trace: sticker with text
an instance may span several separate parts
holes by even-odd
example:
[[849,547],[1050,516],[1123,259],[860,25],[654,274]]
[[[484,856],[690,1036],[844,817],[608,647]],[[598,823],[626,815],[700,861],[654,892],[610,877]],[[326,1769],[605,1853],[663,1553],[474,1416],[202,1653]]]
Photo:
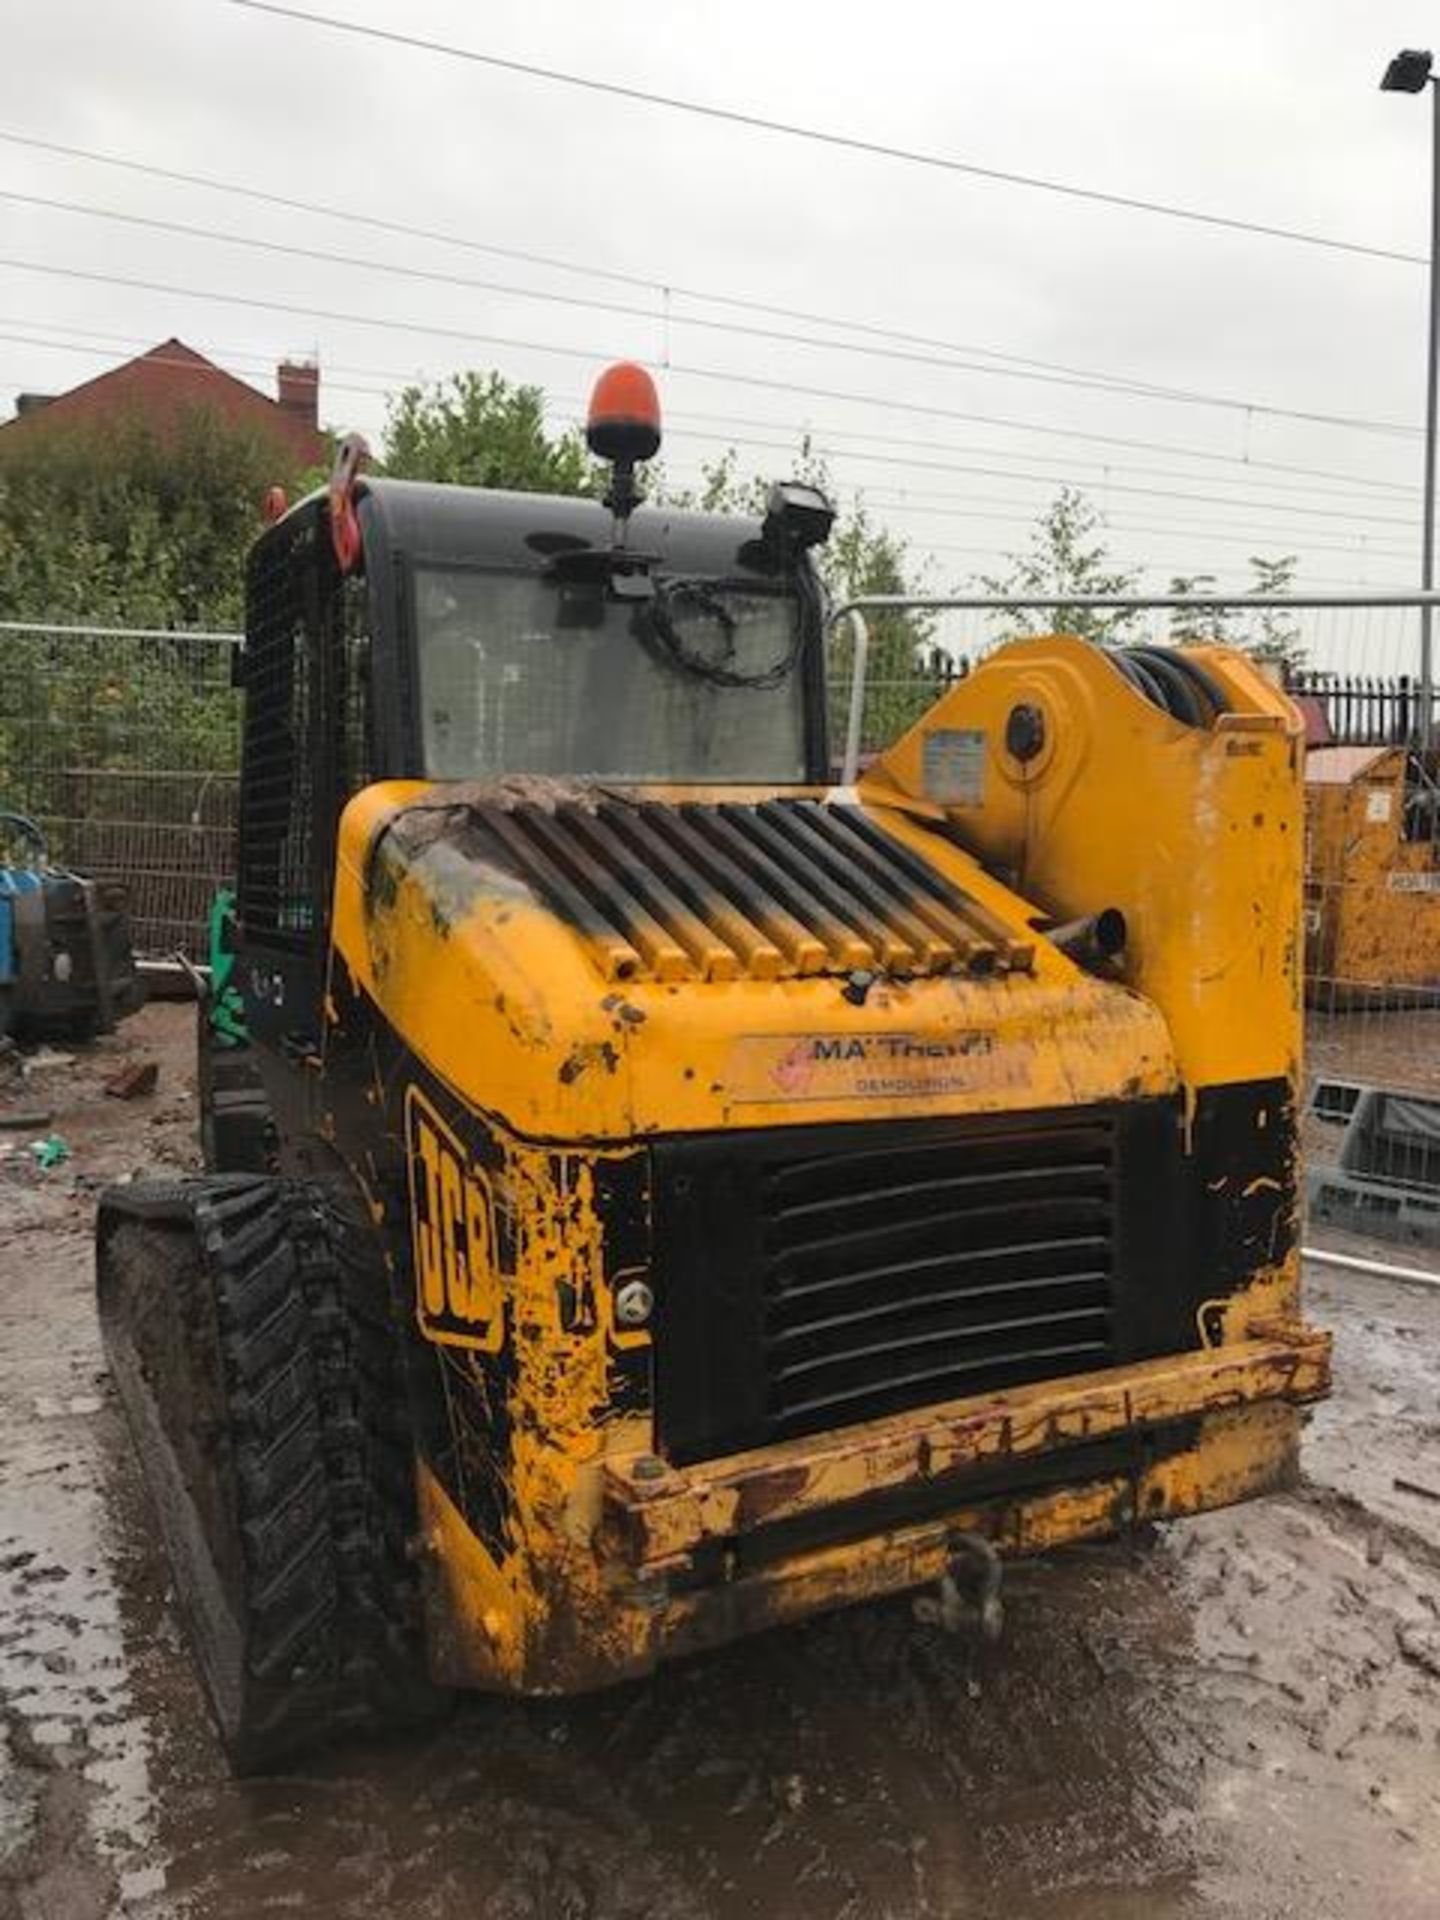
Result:
[[1026,1078],[1022,1056],[1000,1044],[992,1030],[976,1029],[938,1035],[888,1032],[740,1036],[732,1046],[726,1079],[736,1102],[766,1104],[858,1098],[891,1099],[943,1097],[1024,1085]]

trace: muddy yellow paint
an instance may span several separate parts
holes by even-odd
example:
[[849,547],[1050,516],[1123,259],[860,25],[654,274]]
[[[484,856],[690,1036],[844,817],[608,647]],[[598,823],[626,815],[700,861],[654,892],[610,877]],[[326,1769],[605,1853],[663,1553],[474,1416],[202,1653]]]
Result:
[[[788,1058],[797,1043],[851,1042],[858,1024],[834,977],[742,978],[678,984],[646,978],[615,985],[596,951],[546,908],[501,887],[446,891],[455,876],[413,869],[398,873],[381,906],[365,883],[372,858],[384,859],[384,824],[420,788],[389,782],[358,795],[343,817],[334,928],[342,961],[412,1048],[471,1104],[529,1138],[624,1141],[648,1134],[783,1122],[790,1103]],[[875,1090],[877,1075],[835,1074],[804,1103],[807,1121],[1029,1109],[1169,1092],[1179,1083],[1174,1054],[1161,1012],[1122,987],[1092,978],[1043,942],[1030,972],[975,979],[961,973],[879,981],[865,1003],[863,1029],[873,1048],[941,1048],[969,1055],[947,1075],[896,1074],[893,1091]],[[1034,947],[1028,921],[1040,910],[1004,888],[958,848],[927,834],[923,856],[1007,926],[1018,944]],[[914,833],[889,809],[876,808],[877,822],[913,841]],[[697,800],[732,797],[696,790]]]
[[[947,1528],[974,1527],[1013,1553],[1110,1532],[1141,1515],[1192,1511],[1280,1482],[1294,1467],[1297,1400],[1323,1388],[1325,1361],[1297,1329],[1295,1258],[1278,1262],[1208,1317],[1203,1379],[1227,1378],[1228,1411],[1144,1367],[1023,1389],[1000,1426],[984,1402],[792,1444],[779,1484],[747,1456],[683,1481],[663,1471],[641,1499],[634,1463],[655,1446],[647,1417],[607,1418],[607,1351],[618,1275],[608,1270],[594,1182],[603,1159],[635,1152],[651,1134],[1053,1109],[1138,1099],[1299,1073],[1300,729],[1292,708],[1240,655],[1196,650],[1234,709],[1215,728],[1183,728],[1146,702],[1082,642],[1052,638],[1020,642],[991,657],[870,770],[851,799],[962,892],[1010,963],[985,979],[944,969],[933,951],[914,977],[879,979],[858,1011],[797,946],[788,962],[764,941],[733,969],[722,954],[690,978],[652,941],[641,977],[627,978],[626,944],[586,938],[504,876],[460,859],[445,841],[402,861],[386,831],[399,809],[444,790],[398,781],[366,789],[343,813],[333,917],[335,963],[423,1063],[486,1127],[501,1164],[488,1170],[490,1205],[514,1252],[485,1325],[506,1325],[509,1521],[495,1552],[484,1547],[423,1461],[420,1492],[431,1640],[440,1677],[486,1686],[561,1690],[625,1677],[687,1647],[933,1577],[943,1569]],[[1180,1416],[1197,1421],[1196,1443],[1143,1473],[969,1504],[957,1477],[957,1508],[940,1521],[874,1533],[683,1593],[670,1583],[701,1541],[731,1541],[798,1500],[812,1513],[880,1487],[918,1486],[985,1457],[1038,1453]],[[1084,973],[1036,929],[1113,906],[1125,912],[1131,939],[1113,979]],[[935,732],[970,735],[976,800],[939,802],[933,793]],[[1045,747],[1024,765],[1005,749],[1006,718],[1022,702],[1043,712]],[[479,1367],[483,1356],[458,1347],[444,1364]],[[769,797],[685,789],[685,800]]]
[[[1014,874],[1019,894],[1061,923],[1116,906],[1127,918],[1126,984],[1163,1012],[1180,1073],[1190,1087],[1294,1074],[1301,1044],[1297,979],[1302,849],[1300,806],[1301,723],[1293,707],[1243,657],[1225,648],[1185,649],[1223,689],[1235,710],[1212,728],[1188,727],[1168,718],[1125,682],[1096,649],[1075,639],[1051,637],[1015,642],[993,655],[949,693],[863,778],[860,791],[866,801],[925,799],[925,742],[935,731],[966,730],[983,734],[987,761],[982,804],[946,808],[955,831],[988,866]],[[1026,764],[1005,749],[1006,718],[1020,704],[1037,707],[1044,718],[1045,747]],[[933,839],[917,824],[907,836],[918,847]]]
[[633,1567],[675,1572],[709,1539],[741,1537],[747,1529],[811,1514],[862,1496],[994,1467],[1008,1461],[1063,1454],[1066,1447],[1261,1404],[1290,1408],[1320,1397],[1329,1388],[1329,1338],[1294,1326],[1271,1329],[1271,1337],[968,1399],[801,1442],[793,1442],[655,1477],[636,1477],[633,1460],[611,1459],[605,1473],[611,1538]]

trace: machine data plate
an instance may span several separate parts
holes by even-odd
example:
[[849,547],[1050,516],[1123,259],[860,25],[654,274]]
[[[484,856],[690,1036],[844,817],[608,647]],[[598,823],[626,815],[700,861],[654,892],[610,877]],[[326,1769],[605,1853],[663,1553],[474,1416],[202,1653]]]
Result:
[[983,807],[984,772],[986,753],[986,736],[983,730],[935,728],[926,733],[923,742],[922,778],[925,798],[936,802]]

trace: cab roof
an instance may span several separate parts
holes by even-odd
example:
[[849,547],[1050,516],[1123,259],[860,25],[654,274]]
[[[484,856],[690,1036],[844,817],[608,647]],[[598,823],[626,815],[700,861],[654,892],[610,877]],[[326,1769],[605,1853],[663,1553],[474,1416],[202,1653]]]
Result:
[[[566,551],[610,547],[613,522],[608,509],[593,499],[369,477],[357,487],[357,507],[367,547],[377,536],[383,544],[421,563],[544,570]],[[778,555],[765,538],[757,517],[696,512],[657,505],[640,505],[630,518],[627,545],[634,553],[654,555],[667,573],[753,579],[758,584],[773,584],[782,571]]]

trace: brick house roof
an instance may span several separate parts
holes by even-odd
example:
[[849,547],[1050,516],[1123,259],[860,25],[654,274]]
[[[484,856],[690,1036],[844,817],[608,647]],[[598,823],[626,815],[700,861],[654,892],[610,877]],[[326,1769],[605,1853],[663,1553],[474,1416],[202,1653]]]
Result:
[[302,465],[321,464],[327,456],[326,443],[318,429],[319,371],[312,363],[283,361],[277,368],[277,398],[273,400],[221,368],[174,337],[142,355],[57,396],[26,394],[17,397],[17,417],[0,427],[0,433],[32,433],[56,425],[92,422],[133,414],[144,418],[162,433],[187,413],[207,409],[238,426],[248,426],[279,438]]

